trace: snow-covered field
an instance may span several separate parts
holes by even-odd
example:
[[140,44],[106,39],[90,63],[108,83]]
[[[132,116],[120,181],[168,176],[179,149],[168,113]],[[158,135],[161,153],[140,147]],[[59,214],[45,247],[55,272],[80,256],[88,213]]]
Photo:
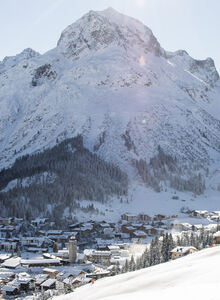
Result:
[[[129,189],[128,197],[123,198],[122,202],[116,197],[112,197],[108,203],[93,202],[94,207],[99,210],[99,214],[89,213],[78,212],[77,217],[81,220],[87,220],[91,219],[111,221],[117,222],[120,218],[122,214],[127,212],[134,214],[145,213],[151,216],[160,213],[169,216],[178,214],[179,222],[187,222],[194,224],[194,223],[191,217],[190,220],[183,220],[187,217],[180,212],[182,207],[187,207],[192,210],[197,209],[212,211],[220,210],[219,191],[208,188],[203,195],[197,196],[194,195],[190,192],[186,192],[174,191],[173,189],[169,188],[165,191],[158,193],[151,189],[146,187],[142,184],[134,182]],[[88,200],[81,200],[79,204],[83,207],[87,207],[92,202]],[[206,219],[196,219],[195,224],[200,224]],[[177,200],[172,199],[173,196],[178,196]]]
[[219,300],[220,298],[219,292],[220,280],[220,247],[216,247],[203,250],[180,259],[141,270],[108,278],[97,280],[94,285],[89,284],[80,288],[76,289],[74,293],[64,296],[57,297],[54,299],[75,300],[132,300],[136,299],[141,300],[151,299],[158,300],[184,300],[188,299],[211,300]]

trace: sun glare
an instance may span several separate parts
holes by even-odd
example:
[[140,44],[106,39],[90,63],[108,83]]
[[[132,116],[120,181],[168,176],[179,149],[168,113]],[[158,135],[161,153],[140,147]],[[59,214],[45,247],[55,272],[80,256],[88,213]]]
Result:
[[140,7],[143,7],[145,4],[145,0],[136,0],[136,4]]

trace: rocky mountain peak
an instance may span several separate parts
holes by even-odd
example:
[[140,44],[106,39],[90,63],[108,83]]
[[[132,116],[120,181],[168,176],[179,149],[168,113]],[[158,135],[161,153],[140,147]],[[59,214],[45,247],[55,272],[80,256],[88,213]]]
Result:
[[14,67],[20,63],[22,61],[30,59],[36,57],[40,55],[39,53],[30,48],[26,48],[20,53],[14,56],[6,56],[0,64],[0,73],[1,73],[10,68]]
[[138,52],[142,53],[143,55],[151,52],[158,56],[163,55],[164,51],[160,46],[160,45],[149,28],[133,18],[124,15],[111,8],[99,12],[95,11],[91,11],[74,23],[66,28],[62,33],[58,43],[58,47],[65,56],[69,58],[77,59],[87,54],[91,53],[91,51],[95,51],[109,47],[113,47],[118,49],[127,55]]

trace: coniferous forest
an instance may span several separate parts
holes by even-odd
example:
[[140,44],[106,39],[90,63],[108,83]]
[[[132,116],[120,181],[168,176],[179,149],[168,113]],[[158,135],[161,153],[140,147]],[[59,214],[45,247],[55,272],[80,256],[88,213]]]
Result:
[[[70,214],[80,207],[80,200],[91,200],[105,203],[109,197],[114,195],[121,196],[127,194],[128,184],[128,179],[126,174],[121,171],[118,167],[104,161],[84,147],[81,135],[71,139],[68,139],[56,146],[43,152],[32,155],[27,155],[17,159],[12,168],[0,171],[0,187],[1,191],[0,196],[1,216],[12,216],[30,218],[42,215],[56,219],[61,218],[65,207],[69,208]],[[9,183],[16,179],[16,185],[10,190],[5,189]],[[31,178],[35,178],[31,184],[24,184],[25,178]],[[92,202],[86,209],[89,211],[95,210]],[[40,184],[36,181],[37,176],[41,179]],[[47,173],[46,179],[41,175]]]

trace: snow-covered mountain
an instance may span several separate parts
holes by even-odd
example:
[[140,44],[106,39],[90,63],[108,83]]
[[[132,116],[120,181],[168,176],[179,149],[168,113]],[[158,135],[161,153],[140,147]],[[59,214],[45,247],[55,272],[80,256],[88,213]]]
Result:
[[219,258],[220,252],[220,247],[206,249],[179,259],[148,268],[137,271],[98,280],[94,285],[88,284],[75,290],[74,293],[65,296],[55,297],[52,299],[67,300],[84,300],[114,300],[151,299],[160,300],[161,298],[165,300],[177,300],[193,299],[195,295],[201,300],[211,299],[215,300],[219,299],[218,290],[219,280],[218,282],[219,272],[218,266],[220,262]]
[[123,15],[110,8],[100,12],[91,11],[63,31],[55,49],[41,55],[28,48],[14,57],[7,57],[0,64],[0,168],[10,166],[18,157],[48,148],[65,139],[81,134],[88,149],[107,161],[112,162],[128,173],[131,178],[138,175],[133,163],[142,159],[147,162],[157,154],[158,145],[167,154],[184,163],[187,168],[199,170],[209,168],[216,171],[220,166],[220,80],[212,59],[195,60],[185,51],[168,52],[162,48],[150,29],[137,20]]

